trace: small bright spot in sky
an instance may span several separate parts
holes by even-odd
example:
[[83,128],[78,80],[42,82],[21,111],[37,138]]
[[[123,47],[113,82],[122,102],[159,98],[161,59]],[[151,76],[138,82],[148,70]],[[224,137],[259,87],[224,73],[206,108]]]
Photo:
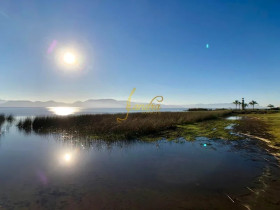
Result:
[[206,48],[208,49],[209,48],[209,44],[206,44]]
[[206,145],[208,144],[203,144],[204,147],[208,146]]

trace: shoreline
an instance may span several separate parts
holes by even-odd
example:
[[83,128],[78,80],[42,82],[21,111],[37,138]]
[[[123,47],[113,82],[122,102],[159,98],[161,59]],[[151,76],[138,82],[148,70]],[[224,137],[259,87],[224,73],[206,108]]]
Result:
[[96,135],[101,137],[124,138],[129,139],[154,134],[171,129],[176,129],[177,125],[198,122],[226,116],[232,113],[230,111],[196,111],[194,112],[172,112],[130,113],[129,118],[121,123],[117,122],[117,118],[123,118],[127,114],[101,114],[89,115],[67,116],[35,117],[34,119],[28,118],[19,121],[17,125],[19,129],[27,131],[33,131],[37,133],[64,131],[88,135]]

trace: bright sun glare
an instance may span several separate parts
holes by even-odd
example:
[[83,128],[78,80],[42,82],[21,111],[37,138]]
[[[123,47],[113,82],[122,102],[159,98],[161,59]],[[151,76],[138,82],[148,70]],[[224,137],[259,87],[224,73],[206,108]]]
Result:
[[74,65],[76,63],[77,59],[75,54],[71,52],[66,52],[65,54],[64,52],[63,59],[64,63],[70,65]]
[[84,64],[85,59],[84,55],[79,47],[75,46],[65,46],[67,47],[62,47],[57,49],[55,56],[57,64],[61,67],[62,70],[66,70],[68,72],[79,70],[82,70],[84,67],[85,62]]
[[56,115],[61,116],[65,116],[73,114],[79,111],[79,108],[77,107],[48,107],[48,110],[55,114]]

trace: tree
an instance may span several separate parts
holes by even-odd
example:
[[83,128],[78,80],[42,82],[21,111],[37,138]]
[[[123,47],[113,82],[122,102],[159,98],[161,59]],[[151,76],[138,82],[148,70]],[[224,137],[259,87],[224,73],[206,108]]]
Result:
[[239,108],[239,110],[242,103],[240,102],[238,102]]
[[248,107],[248,104],[246,103],[244,103],[244,108]]
[[237,108],[237,106],[240,102],[237,100],[236,100],[232,103],[236,105],[236,110]]
[[274,105],[270,104],[267,106],[267,107],[271,109],[274,108]]
[[250,102],[249,103],[253,108],[254,110],[254,106],[257,104],[259,104],[255,101],[253,100]]

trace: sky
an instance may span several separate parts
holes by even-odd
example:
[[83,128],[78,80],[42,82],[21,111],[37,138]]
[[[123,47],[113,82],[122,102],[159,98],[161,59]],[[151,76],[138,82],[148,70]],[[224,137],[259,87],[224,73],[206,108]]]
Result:
[[[265,106],[270,103],[280,107],[280,87],[279,83],[280,73],[280,1],[255,1],[176,0],[121,0],[117,1],[95,0],[82,1],[74,0],[53,0],[43,1],[27,0],[23,1],[7,0],[0,0],[0,99],[11,100],[52,100],[70,102],[79,100],[113,98],[119,100],[126,100],[134,87],[136,90],[132,97],[133,101],[149,102],[153,97],[159,95],[164,96],[164,104],[228,103],[243,97],[248,101],[253,99]],[[79,62],[75,69],[61,62],[61,53],[71,49]]]

